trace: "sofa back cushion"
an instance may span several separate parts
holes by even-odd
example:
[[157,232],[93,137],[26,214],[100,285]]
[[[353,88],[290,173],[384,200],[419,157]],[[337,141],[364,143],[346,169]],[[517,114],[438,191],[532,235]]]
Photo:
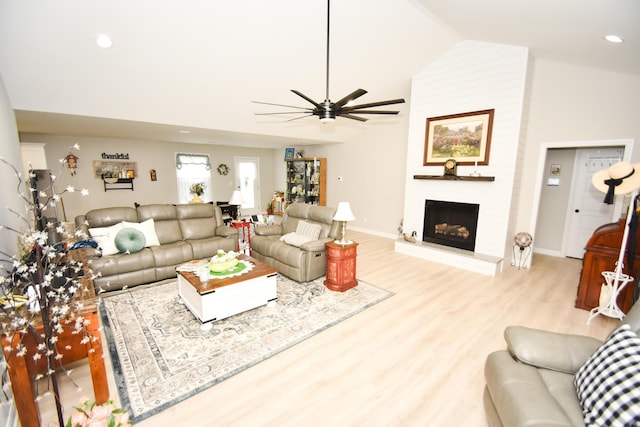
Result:
[[138,222],[138,215],[135,208],[127,207],[111,207],[109,208],[103,208],[91,210],[85,214],[85,218],[88,224],[86,225],[90,228],[94,228],[109,227],[113,225],[121,223],[123,221]]
[[150,204],[137,207],[138,221],[143,222],[150,219],[153,219],[158,240],[160,244],[167,244],[182,240],[183,238],[177,216],[176,206],[169,204]]
[[330,207],[304,204],[302,203],[293,203],[287,207],[282,223],[282,234],[288,234],[296,231],[298,227],[298,223],[301,219],[308,223],[320,225],[321,229],[317,239],[323,239],[329,237],[337,237],[337,227],[338,223],[333,221],[333,217],[337,209]]
[[193,239],[200,239],[210,237],[215,235],[215,229],[218,224],[216,220],[216,209],[221,223],[222,221],[220,208],[211,204],[198,203],[196,204],[184,204],[176,206],[177,215],[184,240]]
[[336,208],[324,206],[313,206],[309,212],[308,219],[321,225],[321,230],[319,236],[320,240],[328,237],[337,238],[337,228],[339,223],[332,220],[336,212]]

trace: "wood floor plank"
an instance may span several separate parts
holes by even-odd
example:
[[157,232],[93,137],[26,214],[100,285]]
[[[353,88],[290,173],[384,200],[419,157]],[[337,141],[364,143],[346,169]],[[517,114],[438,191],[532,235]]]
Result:
[[[510,266],[496,278],[396,253],[392,239],[350,231],[347,237],[358,242],[357,275],[360,279],[393,292],[394,296],[335,326],[181,403],[137,424],[142,427],[183,426],[362,426],[444,426],[459,425],[485,427],[486,423],[482,400],[484,381],[483,367],[486,356],[491,352],[505,347],[502,332],[507,325],[515,324],[604,338],[617,321],[599,316],[587,325],[588,312],[574,308],[581,263],[577,260],[538,255],[531,269],[519,269]],[[79,364],[72,376],[84,388],[79,394],[67,384],[64,388],[63,403],[69,408],[91,392],[89,369]],[[43,398],[43,426],[55,419],[51,406]],[[106,354],[111,393],[116,391],[110,362]]]

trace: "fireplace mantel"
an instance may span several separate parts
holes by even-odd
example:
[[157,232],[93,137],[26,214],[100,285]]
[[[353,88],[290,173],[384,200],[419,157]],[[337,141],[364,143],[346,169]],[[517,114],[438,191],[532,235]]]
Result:
[[413,178],[419,180],[443,180],[466,181],[484,181],[486,182],[495,181],[495,176],[469,176],[447,175],[414,175]]

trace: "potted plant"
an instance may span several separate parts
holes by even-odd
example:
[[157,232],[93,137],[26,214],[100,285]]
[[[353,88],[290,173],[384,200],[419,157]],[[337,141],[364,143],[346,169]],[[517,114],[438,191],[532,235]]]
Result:
[[194,196],[190,203],[201,203],[203,202],[201,198],[201,197],[204,193],[205,187],[206,187],[204,182],[197,182],[199,183],[195,183],[190,186],[189,191],[193,196]]
[[273,201],[270,201],[267,206],[267,213],[268,215],[272,215],[273,213]]

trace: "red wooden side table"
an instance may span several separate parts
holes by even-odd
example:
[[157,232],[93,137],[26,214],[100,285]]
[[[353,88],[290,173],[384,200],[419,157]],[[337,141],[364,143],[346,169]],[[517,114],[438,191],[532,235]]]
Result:
[[[251,233],[250,226],[251,228],[251,222],[247,221],[239,220],[235,220],[230,223],[231,226],[242,231],[243,240],[247,242],[247,247],[248,251],[247,255],[251,255],[250,235]],[[240,243],[238,240],[238,252],[242,251],[241,250]]]
[[326,243],[326,279],[324,283],[329,290],[343,292],[358,285],[356,277],[356,260],[358,243],[355,242],[345,245],[340,244],[333,242]]

